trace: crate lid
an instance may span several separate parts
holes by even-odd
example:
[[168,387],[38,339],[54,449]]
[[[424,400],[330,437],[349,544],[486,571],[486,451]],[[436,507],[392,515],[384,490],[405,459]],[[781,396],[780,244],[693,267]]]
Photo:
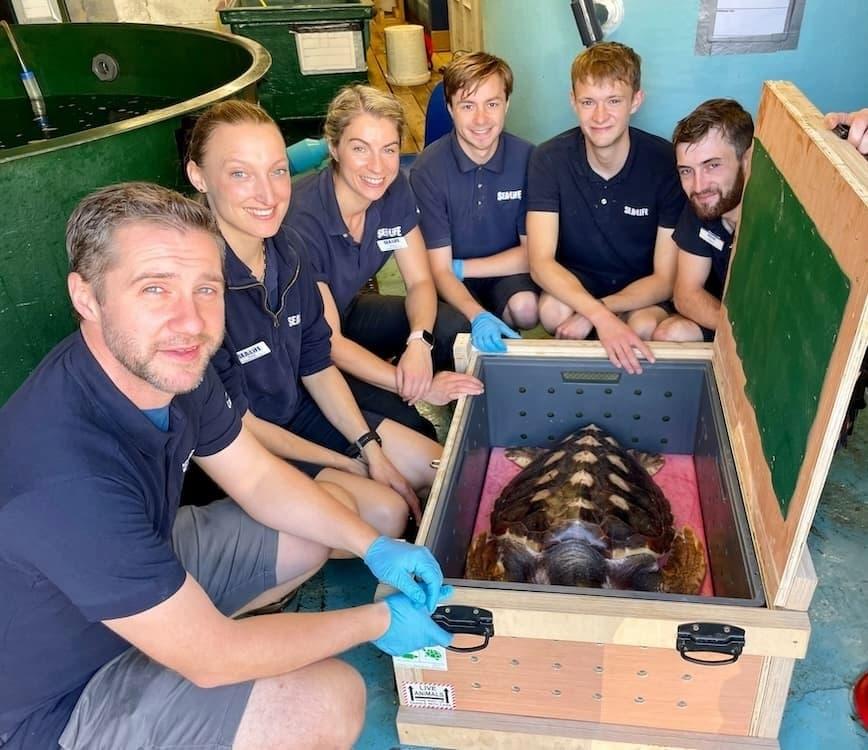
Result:
[[761,99],[751,169],[723,302],[723,317],[714,342],[713,362],[768,600],[775,606],[794,606],[796,574],[868,341],[868,161],[824,126],[821,114],[791,82],[765,82]]

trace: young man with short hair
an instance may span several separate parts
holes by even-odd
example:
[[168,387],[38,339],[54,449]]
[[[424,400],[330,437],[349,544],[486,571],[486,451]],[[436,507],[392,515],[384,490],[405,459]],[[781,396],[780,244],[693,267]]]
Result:
[[483,52],[475,52],[455,59],[445,70],[443,81],[445,98],[454,124],[453,131],[429,145],[415,161],[409,176],[420,210],[420,225],[429,253],[433,276],[439,295],[471,320],[473,344],[483,351],[505,351],[501,336],[518,337],[509,326],[527,329],[538,325],[538,289],[529,276],[525,229],[527,164],[532,148],[531,143],[503,131],[513,85],[512,71],[504,60]]
[[[393,655],[452,639],[428,617],[443,593],[440,568],[426,549],[383,537],[307,477],[267,451],[247,431],[209,361],[224,335],[222,241],[209,210],[169,190],[141,182],[103,188],[79,203],[68,224],[69,292],[81,328],[55,347],[0,411],[0,602],[0,746],[7,750],[89,749],[175,747],[252,749],[351,746],[363,725],[365,693],[359,674],[333,656],[367,640]],[[322,565],[334,547],[363,557],[373,573],[402,591],[381,602],[340,611],[232,618],[273,600],[300,584]],[[184,475],[192,458],[232,497],[201,508],[177,508]]]
[[669,312],[677,252],[671,234],[685,201],[675,173],[671,143],[629,125],[630,119],[643,103],[640,57],[629,47],[612,41],[591,46],[575,58],[571,71],[571,101],[580,125],[538,146],[529,163],[527,229],[531,276],[544,289],[540,302],[540,319],[545,328],[559,338],[585,339],[594,329],[612,364],[631,373],[641,372],[638,354],[653,362],[653,353],[644,342]]
[[677,124],[673,136],[678,172],[684,192],[688,199],[674,232],[674,239],[679,248],[677,273],[674,288],[674,302],[678,313],[661,322],[652,336],[655,340],[680,342],[713,340],[722,306],[720,302],[729,265],[734,236],[740,217],[743,193],[749,168],[754,128],[751,116],[738,102],[730,99],[712,99],[703,103]]

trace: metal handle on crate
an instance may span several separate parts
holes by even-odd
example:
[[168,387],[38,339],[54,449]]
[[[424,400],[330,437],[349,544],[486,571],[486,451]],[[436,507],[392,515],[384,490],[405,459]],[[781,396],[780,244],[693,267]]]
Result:
[[455,634],[466,634],[479,635],[485,637],[483,643],[473,646],[466,647],[446,646],[448,650],[461,653],[473,653],[487,648],[490,638],[494,636],[493,616],[490,611],[476,607],[464,605],[448,605],[438,607],[431,616],[433,621],[448,632]]
[[[687,623],[678,626],[677,632],[676,647],[682,658],[691,663],[707,666],[721,666],[736,662],[742,653],[745,643],[745,631],[735,626],[717,623]],[[730,655],[728,659],[712,660],[700,659],[689,655],[690,652],[698,652],[724,654]]]

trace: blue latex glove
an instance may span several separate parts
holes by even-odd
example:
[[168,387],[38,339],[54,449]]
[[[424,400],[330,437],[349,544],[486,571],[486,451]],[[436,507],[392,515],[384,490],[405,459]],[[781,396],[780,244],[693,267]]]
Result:
[[473,345],[482,352],[492,353],[505,352],[506,347],[500,336],[511,338],[520,338],[520,334],[512,329],[490,312],[483,311],[474,318],[471,324],[471,333]]
[[424,547],[380,536],[370,546],[364,556],[364,562],[379,580],[392,586],[402,592],[417,606],[426,607],[429,612],[433,612],[440,596],[443,577],[439,564],[429,550]]
[[[452,643],[454,635],[443,629],[432,620],[428,611],[423,607],[416,606],[403,593],[392,593],[384,599],[390,609],[390,624],[385,634],[372,643],[386,653],[393,656],[400,656],[419,649],[435,645],[440,646],[447,646]],[[452,586],[445,586],[441,590],[437,603],[446,599],[452,594]]]
[[459,281],[463,281],[464,275],[464,261],[461,259],[452,259],[452,269],[453,273]]

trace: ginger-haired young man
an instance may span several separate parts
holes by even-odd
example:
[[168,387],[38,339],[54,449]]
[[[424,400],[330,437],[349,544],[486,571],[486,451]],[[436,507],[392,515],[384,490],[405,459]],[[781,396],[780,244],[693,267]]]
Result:
[[631,117],[643,103],[640,56],[628,46],[614,42],[596,44],[578,55],[571,66],[571,100],[579,125],[538,146],[529,163],[527,229],[531,276],[544,289],[540,301],[540,323],[558,338],[585,339],[594,330],[613,364],[630,372],[641,372],[639,355],[653,362],[653,354],[645,343],[659,323],[672,311],[670,303],[678,252],[671,236],[685,200],[676,175],[671,143],[629,125]]

